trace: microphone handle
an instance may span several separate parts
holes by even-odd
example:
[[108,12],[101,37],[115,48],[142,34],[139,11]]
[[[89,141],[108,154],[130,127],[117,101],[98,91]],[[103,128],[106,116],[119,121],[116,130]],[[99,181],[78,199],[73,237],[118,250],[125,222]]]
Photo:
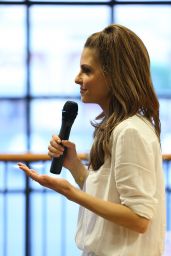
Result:
[[60,174],[63,166],[63,163],[66,152],[66,148],[65,147],[63,154],[62,156],[61,154],[61,156],[57,158],[58,157],[53,157],[50,169],[50,172],[54,174]]
[[[62,155],[59,157],[53,157],[52,160],[50,170],[51,173],[56,174],[60,174],[63,166],[63,163],[64,159],[67,149],[68,148],[64,147],[64,151]],[[71,126],[72,126],[71,122],[62,122],[62,126],[59,134],[59,138],[62,140],[65,139],[63,140],[68,140],[70,134]]]

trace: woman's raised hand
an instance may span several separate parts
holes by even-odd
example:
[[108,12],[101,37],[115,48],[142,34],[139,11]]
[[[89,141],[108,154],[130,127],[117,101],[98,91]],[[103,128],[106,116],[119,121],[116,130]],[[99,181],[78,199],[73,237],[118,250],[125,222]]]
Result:
[[75,169],[80,161],[77,155],[75,144],[67,140],[61,140],[57,135],[53,135],[49,145],[48,148],[48,155],[51,157],[60,157],[64,152],[64,147],[68,148],[64,158],[63,166],[68,169],[71,170]]
[[67,198],[72,200],[72,195],[74,191],[75,188],[66,180],[64,179],[54,177],[49,175],[41,174],[40,174],[36,171],[32,169],[31,169],[24,164],[22,163],[18,163],[19,168],[25,172],[28,177],[29,177],[40,184],[41,185],[45,187],[53,190],[67,197]]

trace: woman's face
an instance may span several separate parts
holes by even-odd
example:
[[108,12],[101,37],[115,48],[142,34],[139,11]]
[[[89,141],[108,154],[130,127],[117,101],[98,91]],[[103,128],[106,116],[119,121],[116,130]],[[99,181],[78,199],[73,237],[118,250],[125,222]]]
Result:
[[80,89],[81,99],[84,103],[94,103],[98,104],[102,108],[104,112],[108,112],[109,102],[109,98],[110,94],[108,84],[107,86],[107,81],[103,73],[95,50],[93,49],[88,48],[84,48],[84,49],[81,55],[80,64],[80,71],[78,75],[77,75],[75,79],[75,83],[80,85]]

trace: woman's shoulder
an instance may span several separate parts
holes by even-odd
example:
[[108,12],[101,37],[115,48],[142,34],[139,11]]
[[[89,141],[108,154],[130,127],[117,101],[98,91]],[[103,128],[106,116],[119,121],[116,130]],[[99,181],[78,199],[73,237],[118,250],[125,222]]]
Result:
[[126,130],[132,128],[136,128],[139,122],[139,117],[137,115],[133,115],[135,116],[132,116],[122,121],[115,127],[114,131],[118,131],[116,132],[123,131],[124,129]]
[[124,120],[116,126],[114,130],[113,131],[113,136],[117,136],[126,134],[129,135],[139,134],[144,137],[154,136],[156,137],[154,129],[150,123],[149,121],[142,117],[138,115],[134,115],[134,116],[128,118]]

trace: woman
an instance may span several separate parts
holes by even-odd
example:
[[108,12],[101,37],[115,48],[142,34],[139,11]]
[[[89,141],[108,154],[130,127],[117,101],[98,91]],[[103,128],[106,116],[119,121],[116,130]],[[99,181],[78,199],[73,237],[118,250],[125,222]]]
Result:
[[68,148],[64,161],[64,166],[69,170],[80,187],[80,190],[65,180],[51,177],[47,175],[40,175],[19,162],[19,167],[23,170],[33,179],[42,185],[54,190],[80,205],[76,238],[77,246],[83,251],[82,255],[113,256],[161,256],[163,251],[165,224],[165,192],[163,180],[162,161],[160,146],[160,133],[159,104],[151,81],[149,56],[143,43],[137,35],[127,28],[120,25],[110,25],[103,30],[90,36],[85,43],[80,62],[80,71],[75,80],[80,87],[81,100],[85,103],[95,103],[101,107],[102,111],[93,124],[95,128],[94,141],[90,153],[90,161],[88,170],[78,158],[75,145],[69,141],[61,141],[58,136],[53,136],[48,148],[50,157],[59,157],[64,151],[64,147]]

